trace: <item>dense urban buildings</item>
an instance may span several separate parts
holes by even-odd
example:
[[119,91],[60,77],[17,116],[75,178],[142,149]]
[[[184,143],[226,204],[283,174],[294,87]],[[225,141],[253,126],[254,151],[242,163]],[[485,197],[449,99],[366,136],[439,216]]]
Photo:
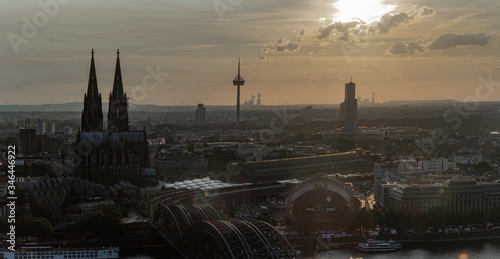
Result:
[[290,179],[306,179],[319,173],[330,174],[344,174],[370,172],[373,170],[373,164],[368,157],[351,152],[342,153],[292,158],[285,158],[269,160],[241,163],[239,166],[241,174],[232,176],[232,179],[235,179],[253,182],[266,182]]
[[[78,258],[371,258],[363,252],[404,250],[379,257],[408,258],[496,258],[500,252],[500,97],[495,87],[500,85],[499,1],[390,1],[378,0],[286,1],[251,1],[222,0],[202,1],[78,1],[47,0],[43,1],[2,1],[1,30],[6,37],[0,46],[2,96],[0,112],[0,259],[67,257]],[[90,72],[87,52],[80,47],[91,42],[100,52],[91,52]],[[230,78],[238,95],[235,103]]]
[[162,148],[156,152],[156,153],[152,163],[153,168],[155,168],[159,179],[167,181],[183,180],[185,178],[205,177],[208,173],[208,160],[200,155],[196,155],[183,148]]
[[445,183],[431,184],[397,184],[389,191],[388,204],[388,209],[396,211],[404,210],[408,211],[415,216],[425,213],[432,209],[442,209],[454,214],[461,214],[466,215],[472,211],[476,210],[482,212],[485,216],[494,208],[500,206],[500,183],[479,183],[472,179],[449,179]]
[[[182,224],[182,211],[193,220],[191,227],[198,223],[200,209],[207,217],[207,223],[221,215],[234,220],[264,220],[281,231],[295,247],[323,245],[329,240],[326,233],[344,232],[338,240],[350,239],[357,240],[360,229],[372,231],[370,223],[387,228],[395,228],[393,221],[384,221],[384,215],[407,216],[408,228],[419,228],[422,219],[437,212],[464,225],[474,215],[477,222],[490,222],[496,225],[495,216],[500,204],[498,176],[499,166],[494,162],[500,152],[493,143],[500,139],[496,134],[441,135],[439,130],[427,125],[389,126],[371,122],[370,118],[377,116],[374,122],[388,114],[396,114],[396,120],[405,120],[405,108],[360,108],[359,115],[369,125],[360,125],[354,134],[347,134],[342,127],[344,120],[332,119],[332,108],[320,109],[312,104],[296,110],[289,110],[280,117],[272,110],[247,111],[244,121],[236,126],[231,118],[232,108],[225,111],[215,107],[211,118],[201,127],[195,127],[199,118],[193,118],[193,109],[203,110],[206,106],[188,107],[182,112],[119,112],[114,114],[129,114],[122,121],[116,120],[115,125],[133,124],[137,131],[112,129],[103,121],[103,128],[71,134],[70,128],[90,128],[80,123],[81,117],[70,114],[59,117],[49,114],[31,114],[18,116],[25,128],[1,131],[3,138],[12,141],[12,133],[19,138],[20,150],[36,149],[16,158],[16,171],[20,180],[33,186],[23,190],[30,201],[31,208],[39,215],[50,218],[59,228],[67,221],[78,221],[104,204],[126,198],[136,205],[144,204],[143,211],[153,219],[163,219]],[[44,135],[35,135],[39,117],[65,130],[49,134],[47,122]],[[315,222],[316,230],[327,232],[322,235],[309,237],[302,223]],[[196,234],[171,231],[159,220],[152,222],[171,237]],[[262,130],[269,121],[273,122],[288,122],[281,131]],[[115,96],[121,96],[120,85],[115,79]],[[292,233],[302,233],[303,240],[295,240]],[[71,190],[62,195],[61,182]],[[94,125],[100,125],[100,116],[94,116]],[[156,199],[166,206],[154,207]],[[241,223],[235,223],[235,229],[243,230]],[[220,231],[224,228],[223,224],[214,226]],[[0,207],[0,214],[5,214],[5,207]],[[47,180],[42,177],[51,175],[54,179]],[[90,118],[84,108],[83,117]],[[120,73],[115,73],[115,78],[121,78]],[[376,215],[377,222],[369,215]],[[355,220],[363,217],[363,222]]]

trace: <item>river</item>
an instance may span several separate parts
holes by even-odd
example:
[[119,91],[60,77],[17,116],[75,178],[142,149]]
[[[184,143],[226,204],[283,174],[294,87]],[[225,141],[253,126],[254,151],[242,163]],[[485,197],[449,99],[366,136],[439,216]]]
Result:
[[489,241],[480,241],[456,242],[433,244],[417,245],[403,244],[403,249],[396,252],[376,253],[367,253],[359,251],[353,248],[327,251],[320,252],[314,255],[305,256],[305,258],[330,258],[377,259],[398,259],[403,258],[407,259],[414,258],[435,258],[446,259],[450,258],[461,259],[473,259],[477,258],[481,259],[494,258],[500,258],[500,239]]
[[[359,251],[354,248],[344,248],[328,251],[324,251],[317,253],[309,254],[303,253],[302,258],[319,259],[333,258],[346,259],[410,259],[414,258],[418,259],[422,258],[457,259],[495,259],[500,258],[500,239],[489,241],[465,241],[444,243],[422,244],[403,244],[403,249],[396,252],[368,253]],[[172,258],[167,251],[160,248],[154,249],[145,249],[136,253],[129,251],[122,254],[121,258],[132,259],[151,259]],[[181,258],[177,255],[174,255],[173,258]]]

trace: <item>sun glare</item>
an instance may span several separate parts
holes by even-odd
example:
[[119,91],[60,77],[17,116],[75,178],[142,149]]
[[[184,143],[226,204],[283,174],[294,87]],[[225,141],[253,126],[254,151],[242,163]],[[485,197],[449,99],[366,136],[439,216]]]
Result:
[[335,21],[348,22],[355,20],[361,20],[367,23],[371,23],[377,21],[385,14],[392,11],[396,8],[396,5],[392,5],[384,4],[382,0],[339,0],[333,4],[334,8],[338,11],[334,14],[333,18]]

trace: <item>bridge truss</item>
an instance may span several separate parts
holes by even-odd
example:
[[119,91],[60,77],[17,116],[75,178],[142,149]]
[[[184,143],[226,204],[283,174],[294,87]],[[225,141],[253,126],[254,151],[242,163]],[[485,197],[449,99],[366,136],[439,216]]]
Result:
[[146,201],[144,209],[149,214],[150,222],[174,248],[178,250],[181,255],[188,258],[298,258],[297,253],[286,239],[271,225],[265,222],[256,220],[249,221],[245,220],[223,220],[216,210],[205,202],[200,206],[194,203],[203,194],[196,191],[186,190],[168,190],[152,196]]

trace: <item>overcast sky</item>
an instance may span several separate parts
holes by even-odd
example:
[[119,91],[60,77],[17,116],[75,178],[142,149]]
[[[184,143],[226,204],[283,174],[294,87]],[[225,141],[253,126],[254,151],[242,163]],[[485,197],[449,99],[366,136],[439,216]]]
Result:
[[[242,101],[261,92],[263,104],[329,104],[343,101],[344,84],[352,77],[357,86],[355,95],[371,99],[372,93],[377,92],[375,99],[378,103],[393,100],[427,100],[442,99],[500,101],[500,86],[476,89],[481,83],[480,77],[500,83],[499,37],[500,27],[500,3],[496,0],[481,1],[459,0],[401,1],[353,0],[165,0],[150,1],[116,0],[112,1],[92,0],[45,0],[35,1],[3,0],[0,15],[0,70],[1,104],[30,104],[81,102],[87,87],[92,47],[95,51],[98,86],[105,103],[111,90],[116,58],[115,50],[119,48],[124,87],[132,103],[167,105],[194,105],[198,103],[228,105],[236,103],[236,89],[231,82],[237,73],[237,59],[241,56],[242,74],[246,82],[242,89]],[[151,75],[157,68],[160,73]]]

